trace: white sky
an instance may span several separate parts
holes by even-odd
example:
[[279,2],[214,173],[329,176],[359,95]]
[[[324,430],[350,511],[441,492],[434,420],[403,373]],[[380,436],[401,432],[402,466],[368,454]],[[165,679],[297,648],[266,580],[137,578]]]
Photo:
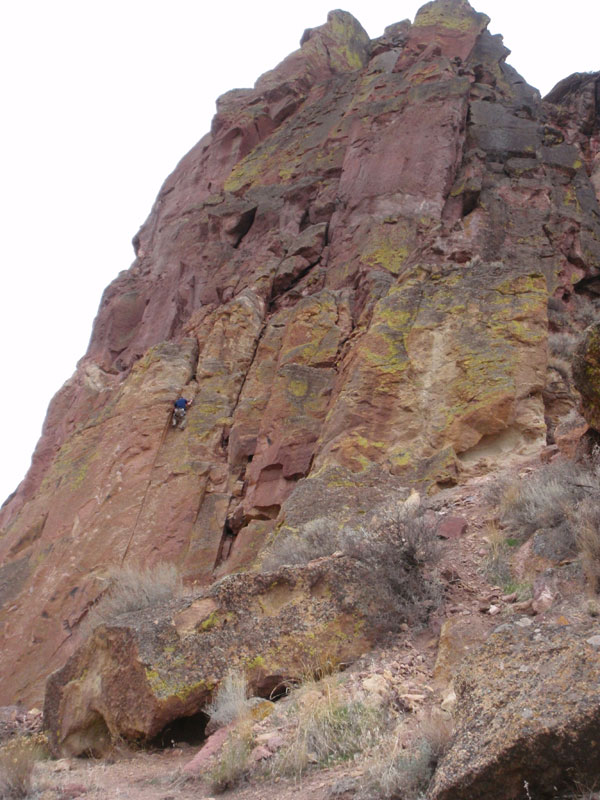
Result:
[[[1,84],[0,165],[2,181],[0,231],[3,267],[0,288],[0,353],[3,390],[0,394],[0,502],[14,490],[26,471],[51,397],[72,373],[86,347],[103,288],[134,260],[131,239],[149,212],[160,185],[187,150],[209,129],[216,98],[229,89],[251,86],[257,77],[297,48],[304,29],[322,24],[336,0],[304,0],[300,2],[173,0],[5,0],[0,7],[0,64]],[[476,9],[491,16],[490,32],[502,34],[512,53],[508,61],[532,84],[546,94],[556,82],[574,71],[600,70],[598,47],[600,4],[595,0],[572,0],[565,4],[544,0],[470,0]],[[342,0],[341,7],[355,15],[372,38],[381,34],[385,26],[414,15],[422,3],[415,0]]]

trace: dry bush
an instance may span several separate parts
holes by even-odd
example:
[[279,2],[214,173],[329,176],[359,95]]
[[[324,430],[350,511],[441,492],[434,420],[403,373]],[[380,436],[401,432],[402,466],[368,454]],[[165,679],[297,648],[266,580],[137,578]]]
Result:
[[24,737],[20,737],[11,741],[0,749],[0,800],[17,800],[28,797],[32,789],[32,777],[35,763],[44,757],[43,749],[37,740]]
[[309,680],[291,692],[286,708],[287,719],[292,728],[290,740],[275,756],[270,768],[272,776],[293,776],[297,778],[304,774],[311,765],[325,767],[351,758],[357,753],[374,745],[384,724],[382,712],[378,709],[361,702],[346,698],[339,675],[331,675],[318,682]]
[[376,797],[380,800],[395,800],[400,797],[404,800],[420,800],[424,795],[431,780],[435,768],[430,746],[424,738],[418,739],[410,750],[403,750],[395,735],[389,735],[382,739],[378,747],[366,758],[361,787],[358,797],[366,800]]
[[442,587],[436,576],[426,571],[438,560],[440,549],[436,524],[432,524],[422,513],[401,508],[383,512],[377,525],[371,529],[363,528],[347,531],[343,548],[347,554],[365,564],[372,575],[373,584],[388,588],[394,596],[397,621],[413,624],[426,622],[431,612],[438,607],[442,599]]
[[600,308],[597,307],[598,300],[595,301],[584,295],[578,295],[576,294],[572,296],[575,303],[575,310],[573,314],[573,320],[585,327],[600,321]]
[[572,368],[571,363],[564,358],[558,357],[560,356],[551,355],[548,361],[548,368],[553,369],[562,377],[566,384],[570,384],[572,381]]
[[507,545],[519,544],[539,530],[552,531],[554,536],[558,537],[566,550],[572,548],[579,552],[582,569],[590,588],[596,593],[600,593],[600,449],[596,447],[586,461],[578,463],[564,460],[557,460],[539,469],[525,479],[516,479],[506,486],[498,506],[498,517],[505,531],[487,536],[490,547],[488,569],[497,582],[505,584],[505,591],[510,592],[514,587],[523,597],[530,587],[519,586],[511,587],[508,583],[510,571],[507,556]]
[[436,767],[449,748],[452,738],[454,726],[452,717],[445,715],[439,714],[426,716],[420,723],[421,735],[429,747],[431,760]]
[[248,697],[248,689],[246,677],[243,673],[232,670],[226,674],[217,691],[215,696],[206,709],[206,713],[210,716],[211,720],[219,725],[225,725],[243,719],[249,712]]
[[561,332],[559,333],[551,333],[548,337],[548,345],[549,351],[553,356],[570,362],[580,338],[569,332]]
[[507,488],[500,504],[500,522],[520,541],[524,541],[538,529],[556,527],[572,516],[572,512],[597,480],[585,466],[562,460],[558,460],[541,468],[525,479],[517,479]]
[[499,473],[494,479],[487,483],[483,491],[483,498],[486,504],[495,509],[499,507],[506,493],[515,480],[513,471],[508,472]]
[[451,741],[453,730],[453,723],[450,717],[438,715],[425,717],[419,725],[419,729],[410,749],[403,749],[396,732],[388,732],[366,757],[362,788],[358,798],[369,798],[376,797],[382,800],[395,800],[400,797],[404,800],[417,800],[424,796],[439,761],[448,749]]
[[182,594],[182,582],[177,568],[171,564],[161,564],[144,569],[129,567],[115,568],[109,573],[107,590],[90,610],[85,621],[85,632],[89,633],[98,625],[111,622],[124,613],[141,610],[170,600]]
[[339,551],[365,564],[372,573],[374,585],[386,586],[393,594],[396,601],[397,622],[425,622],[429,614],[441,602],[441,585],[432,575],[425,575],[425,570],[435,563],[439,555],[439,544],[436,525],[428,521],[422,510],[401,507],[378,509],[372,523],[361,527],[337,529],[331,521],[321,518],[308,522],[297,535],[276,538],[263,562],[263,569],[275,569],[281,565],[304,564],[311,560]]
[[218,794],[234,788],[246,777],[249,771],[249,758],[253,745],[252,720],[248,717],[238,722],[228,737],[217,759],[208,772],[208,780],[212,792]]
[[330,555],[340,549],[343,536],[343,532],[335,528],[334,523],[326,518],[317,518],[305,524],[297,534],[279,536],[272,544],[262,563],[263,569],[267,571],[275,570],[281,566],[286,565],[292,566],[305,564],[317,558]]
[[503,587],[505,593],[511,593],[513,585],[512,572],[510,563],[513,543],[518,544],[517,540],[509,538],[504,531],[499,528],[495,521],[491,521],[486,527],[484,538],[488,545],[488,552],[485,563],[485,571],[490,581]]

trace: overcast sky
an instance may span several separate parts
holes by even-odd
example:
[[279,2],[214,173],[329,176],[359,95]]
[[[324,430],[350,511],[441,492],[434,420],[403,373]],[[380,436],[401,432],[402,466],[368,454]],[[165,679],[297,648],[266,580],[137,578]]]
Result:
[[[0,147],[2,183],[1,238],[3,265],[0,293],[1,415],[0,502],[15,488],[26,472],[51,397],[71,374],[86,348],[103,287],[134,260],[131,239],[145,218],[163,181],[188,149],[209,129],[216,97],[230,89],[251,86],[258,76],[296,49],[304,29],[324,23],[333,0],[303,0],[299,3],[180,0],[16,0],[4,3],[0,11],[0,64],[2,77]],[[503,34],[506,46],[513,51],[508,61],[544,95],[560,79],[573,72],[599,70],[598,39],[600,15],[598,0],[572,0],[564,5],[540,0],[482,0],[473,6],[491,16],[490,32]],[[341,6],[355,15],[373,38],[381,34],[385,26],[414,15],[422,3],[411,0],[349,0]]]

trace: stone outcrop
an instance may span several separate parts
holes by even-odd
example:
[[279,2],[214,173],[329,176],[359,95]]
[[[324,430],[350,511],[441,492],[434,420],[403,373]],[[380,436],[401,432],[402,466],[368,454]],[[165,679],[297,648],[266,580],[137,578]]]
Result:
[[524,627],[517,622],[502,625],[491,634],[484,645],[466,658],[454,683],[457,699],[454,711],[456,729],[450,750],[439,765],[428,794],[431,800],[515,800],[522,797],[553,798],[577,786],[592,785],[597,776],[599,742],[597,733],[600,722],[600,695],[597,678],[600,659],[596,625],[535,625],[526,617]]
[[576,351],[573,360],[573,375],[576,386],[581,396],[583,414],[590,427],[596,431],[600,431],[600,324],[595,324],[586,329],[585,334]]
[[[247,89],[237,89],[219,98],[211,130],[183,159],[162,187],[151,213],[134,240],[136,261],[105,290],[87,354],[52,402],[30,472],[0,515],[0,703],[39,701],[47,673],[63,664],[81,641],[80,622],[101,591],[108,566],[172,561],[191,583],[209,584],[215,577],[253,564],[274,527],[288,525],[288,511],[307,485],[328,487],[323,477],[341,470],[349,487],[376,473],[425,493],[483,472],[500,460],[532,455],[546,442],[544,391],[547,381],[547,301],[551,298],[567,319],[581,298],[592,297],[600,258],[598,74],[569,78],[544,101],[505,60],[509,50],[485,29],[489,20],[463,0],[436,0],[423,7],[413,23],[397,23],[372,42],[351,14],[331,12],[325,25],[305,32],[301,48]],[[185,432],[167,428],[172,401],[181,393],[194,400]],[[321,515],[318,504],[307,498],[312,513]]]
[[173,720],[201,714],[216,687],[227,672],[235,668],[246,674],[253,693],[268,697],[273,690],[282,689],[285,681],[331,664],[348,663],[370,647],[385,625],[394,601],[381,586],[376,597],[372,591],[367,567],[351,559],[341,557],[319,559],[304,567],[286,568],[258,575],[232,575],[221,580],[209,592],[161,607],[123,615],[95,629],[85,644],[49,679],[43,716],[55,755],[103,754],[115,737],[141,741],[153,740]]

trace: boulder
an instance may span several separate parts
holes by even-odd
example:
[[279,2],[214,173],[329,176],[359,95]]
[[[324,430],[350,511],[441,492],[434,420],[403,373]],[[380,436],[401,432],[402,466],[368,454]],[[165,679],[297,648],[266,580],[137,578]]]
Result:
[[598,625],[570,625],[530,624],[526,626],[508,623],[496,629],[482,646],[467,657],[454,681],[457,700],[455,707],[455,734],[450,748],[438,767],[427,797],[433,800],[515,800],[522,797],[553,798],[578,786],[592,785],[596,778],[600,744],[597,733],[600,722],[600,688],[597,680],[600,658],[597,648],[588,641],[597,633]]
[[600,322],[587,327],[583,338],[574,354],[572,367],[575,384],[581,396],[583,414],[588,425],[596,431],[600,431]]
[[301,567],[260,574],[240,574],[224,578],[205,594],[159,608],[123,615],[110,624],[100,625],[59,671],[49,677],[43,716],[55,755],[103,754],[115,737],[148,743],[176,720],[201,714],[224,675],[233,668],[245,673],[253,693],[266,697],[284,681],[329,663],[350,663],[371,646],[393,614],[393,599],[382,586],[373,594],[367,568],[350,558],[323,558]]

